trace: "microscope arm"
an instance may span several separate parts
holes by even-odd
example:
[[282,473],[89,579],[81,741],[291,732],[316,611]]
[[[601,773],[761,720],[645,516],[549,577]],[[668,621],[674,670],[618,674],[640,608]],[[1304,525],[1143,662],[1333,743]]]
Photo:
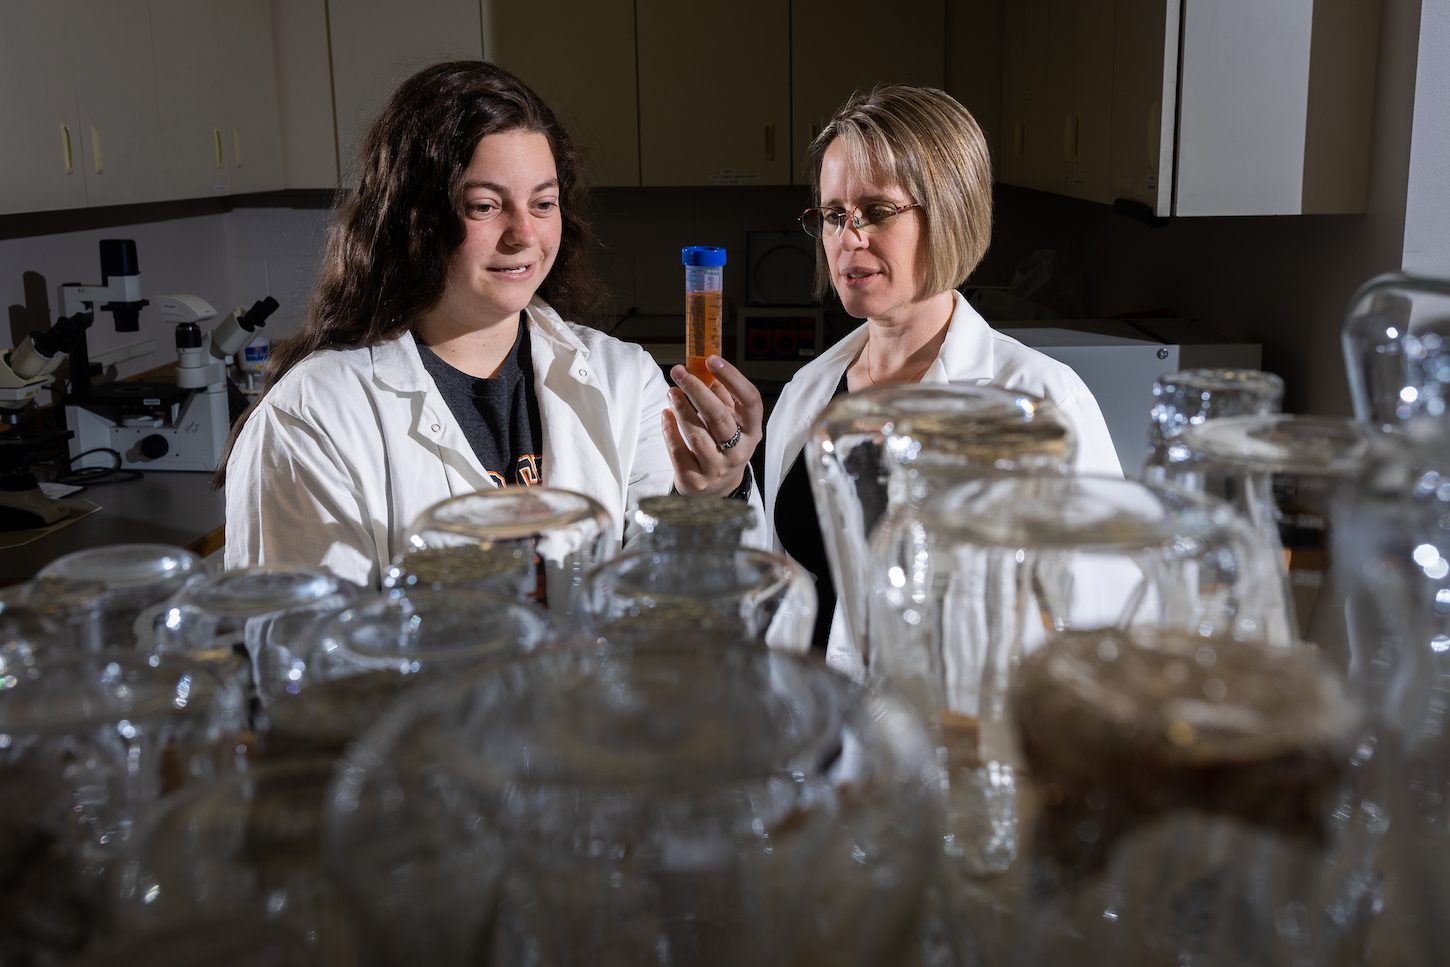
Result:
[[267,318],[280,306],[275,299],[269,296],[254,303],[249,310],[236,309],[211,332],[211,354],[220,360],[239,352],[255,335],[256,330],[264,326]]

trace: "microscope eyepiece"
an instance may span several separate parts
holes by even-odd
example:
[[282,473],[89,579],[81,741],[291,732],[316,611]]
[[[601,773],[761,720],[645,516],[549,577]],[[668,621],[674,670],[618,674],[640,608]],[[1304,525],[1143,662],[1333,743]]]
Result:
[[177,324],[175,339],[177,349],[199,348],[202,344],[202,333],[199,325],[193,322]]
[[136,246],[134,240],[126,239],[100,240],[100,248],[102,279],[102,286],[109,285],[109,276],[134,276],[139,274]]

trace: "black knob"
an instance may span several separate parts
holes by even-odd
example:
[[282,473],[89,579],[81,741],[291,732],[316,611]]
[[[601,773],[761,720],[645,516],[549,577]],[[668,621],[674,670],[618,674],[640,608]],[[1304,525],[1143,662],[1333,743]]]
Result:
[[164,436],[159,434],[152,434],[142,439],[139,444],[139,449],[143,456],[153,460],[158,459],[166,455],[170,448],[168,439]]
[[202,334],[199,326],[194,322],[178,323],[175,334],[176,349],[199,348],[202,344]]

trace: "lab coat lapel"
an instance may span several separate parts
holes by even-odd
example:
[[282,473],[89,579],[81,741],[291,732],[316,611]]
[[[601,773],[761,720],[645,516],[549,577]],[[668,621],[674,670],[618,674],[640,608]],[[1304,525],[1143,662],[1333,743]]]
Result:
[[[374,373],[379,384],[396,394],[409,408],[409,436],[440,455],[448,491],[453,496],[494,488],[497,484],[485,471],[431,377],[424,368],[412,334],[405,335],[372,348]],[[429,472],[428,468],[398,466],[392,470],[404,487],[411,474]]]
[[983,385],[990,382],[994,373],[992,330],[959,292],[953,292],[955,307],[942,348],[937,359],[922,378],[921,383],[955,383],[973,385]]
[[[628,478],[622,467],[610,418],[614,411],[595,372],[587,347],[549,310],[537,302],[528,308],[536,394],[543,430],[543,482],[548,487],[573,491],[592,497],[608,508],[619,504],[623,495],[621,482]],[[617,536],[622,533],[623,521],[615,521]]]

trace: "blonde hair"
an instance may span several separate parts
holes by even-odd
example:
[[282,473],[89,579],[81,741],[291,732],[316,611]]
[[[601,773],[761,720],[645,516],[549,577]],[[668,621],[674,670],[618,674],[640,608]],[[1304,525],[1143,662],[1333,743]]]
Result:
[[[816,206],[820,204],[820,179],[825,151],[837,140],[842,140],[854,169],[864,177],[903,188],[922,209],[927,221],[927,265],[919,296],[925,298],[961,285],[985,255],[991,236],[992,188],[990,158],[985,138],[971,114],[951,96],[938,89],[891,85],[853,95],[811,144],[806,166]],[[831,281],[823,243],[817,239],[816,296],[825,296]]]

